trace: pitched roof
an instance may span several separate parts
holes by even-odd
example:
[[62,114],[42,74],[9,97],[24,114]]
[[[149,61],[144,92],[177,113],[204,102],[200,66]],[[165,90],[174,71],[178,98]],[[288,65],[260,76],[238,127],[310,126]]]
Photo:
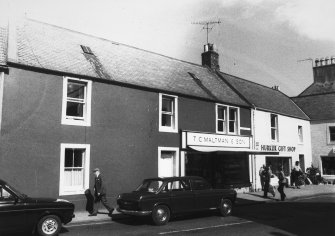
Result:
[[[122,44],[55,26],[39,22],[33,20],[25,19],[22,23],[16,26],[14,31],[10,27],[9,34],[9,43],[8,62],[39,68],[82,76],[88,76],[102,80],[143,87],[176,94],[183,94],[225,103],[234,104],[240,106],[250,106],[245,101],[219,78],[217,74],[205,67],[195,64],[175,59]],[[81,45],[90,47],[94,55],[88,54],[83,52]]]
[[320,83],[314,82],[299,95],[300,96],[304,96],[320,94],[335,92],[335,83]]
[[322,94],[307,96],[301,96],[292,98],[295,103],[309,116],[311,120],[334,120],[335,118],[335,93],[329,93],[327,94]]
[[224,73],[220,73],[222,79],[234,88],[242,96],[251,104],[259,109],[289,116],[308,120],[309,118],[290,98],[281,92],[265,86],[246,80]]

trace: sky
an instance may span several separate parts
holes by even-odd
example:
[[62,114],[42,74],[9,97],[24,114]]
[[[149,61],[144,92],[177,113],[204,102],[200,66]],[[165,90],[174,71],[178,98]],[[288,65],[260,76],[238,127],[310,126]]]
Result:
[[196,23],[207,21],[221,21],[215,25],[209,34],[209,42],[215,44],[220,56],[219,62],[221,71],[230,74],[271,87],[275,85],[279,86],[281,91],[290,96],[297,96],[313,82],[312,61],[307,59],[335,56],[335,32],[334,28],[335,16],[335,0],[329,0],[52,0],[0,0],[0,9],[6,9],[7,14],[20,16],[24,15],[33,19],[140,48],[178,59],[194,63],[201,64],[201,54],[206,43],[206,32],[201,25]]

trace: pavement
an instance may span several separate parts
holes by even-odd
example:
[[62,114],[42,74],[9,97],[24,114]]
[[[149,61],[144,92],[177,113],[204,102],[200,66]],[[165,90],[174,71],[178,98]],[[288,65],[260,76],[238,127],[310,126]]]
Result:
[[[335,185],[307,185],[305,186],[301,186],[300,189],[290,187],[288,188],[284,188],[284,191],[287,197],[286,201],[296,201],[300,199],[308,198],[321,195],[335,194]],[[67,225],[83,225],[105,223],[114,220],[123,218],[128,217],[114,210],[112,218],[108,216],[108,211],[104,210],[99,211],[97,216],[89,216],[88,217],[89,213],[85,211],[75,211],[75,218]],[[274,197],[269,193],[267,198],[263,198],[263,191],[254,192],[238,193],[237,195],[236,206],[252,205],[257,204],[271,203],[279,201],[280,195],[278,191],[276,191],[276,196]]]

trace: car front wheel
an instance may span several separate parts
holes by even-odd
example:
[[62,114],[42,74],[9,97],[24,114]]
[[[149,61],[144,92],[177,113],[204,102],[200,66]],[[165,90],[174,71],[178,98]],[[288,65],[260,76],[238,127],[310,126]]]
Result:
[[164,225],[169,221],[170,217],[170,211],[168,207],[163,205],[159,205],[155,207],[152,212],[152,219],[155,225]]
[[227,216],[231,215],[233,206],[232,202],[228,199],[222,199],[220,205],[220,212],[222,216]]
[[40,219],[37,225],[37,231],[40,236],[53,236],[58,235],[59,232],[61,228],[61,222],[58,216],[54,215],[47,215]]

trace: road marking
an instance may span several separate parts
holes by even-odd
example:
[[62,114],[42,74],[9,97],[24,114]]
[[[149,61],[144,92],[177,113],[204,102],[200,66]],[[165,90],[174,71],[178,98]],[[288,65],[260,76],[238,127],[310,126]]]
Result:
[[104,222],[94,222],[79,224],[67,225],[63,227],[67,228],[78,227],[82,226],[97,225],[109,224],[113,224],[115,222],[106,221]]
[[159,233],[160,235],[171,234],[179,233],[184,232],[188,232],[202,230],[206,229],[217,228],[231,226],[243,224],[250,223],[252,223],[252,221],[245,221],[243,222],[233,223],[221,225],[218,225],[206,227],[195,228],[191,229],[179,230],[174,231],[162,232]]

